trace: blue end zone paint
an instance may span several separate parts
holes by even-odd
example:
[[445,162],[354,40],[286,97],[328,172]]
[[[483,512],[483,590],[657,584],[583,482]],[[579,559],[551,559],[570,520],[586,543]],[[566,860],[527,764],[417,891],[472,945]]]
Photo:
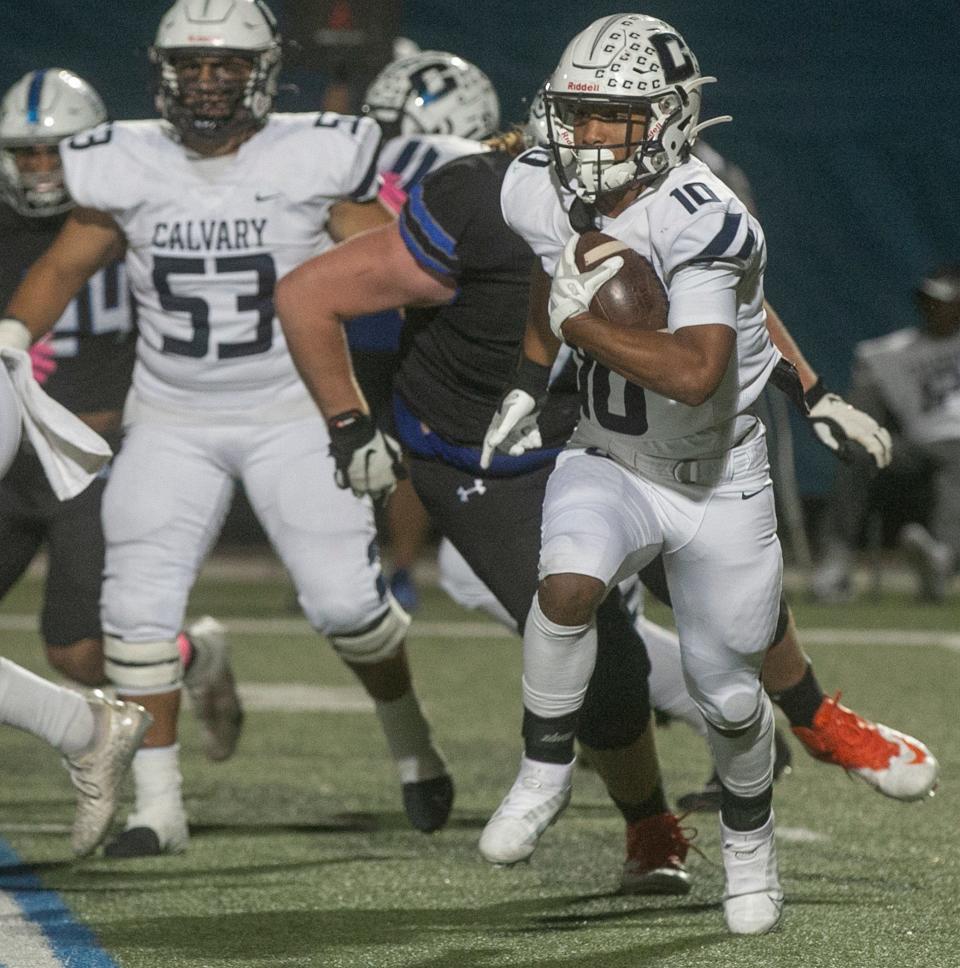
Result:
[[71,968],[118,968],[117,963],[101,948],[93,932],[85,926],[77,922],[58,894],[44,887],[39,879],[6,842],[0,839],[0,889],[12,897],[26,918],[39,926],[57,958]]

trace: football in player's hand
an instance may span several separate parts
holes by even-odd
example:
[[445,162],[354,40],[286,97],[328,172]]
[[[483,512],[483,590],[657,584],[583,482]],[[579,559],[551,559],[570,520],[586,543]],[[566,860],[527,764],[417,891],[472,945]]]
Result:
[[654,269],[647,259],[621,241],[596,230],[591,230],[581,235],[576,247],[575,256],[578,268],[582,271],[591,270],[612,256],[619,255],[625,261],[620,270],[598,290],[590,306],[591,312],[615,324],[653,331],[666,328],[668,304],[665,291]]

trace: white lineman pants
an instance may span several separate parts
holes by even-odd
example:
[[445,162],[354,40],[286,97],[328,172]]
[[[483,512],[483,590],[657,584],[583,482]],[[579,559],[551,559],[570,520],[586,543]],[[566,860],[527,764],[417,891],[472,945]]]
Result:
[[14,459],[20,446],[22,429],[22,419],[19,401],[10,376],[4,363],[0,359],[0,477],[6,473]]
[[104,631],[132,643],[174,639],[182,627],[188,596],[203,561],[220,532],[232,498],[235,480],[241,480],[257,517],[294,582],[301,607],[314,628],[323,633],[349,633],[371,625],[387,608],[386,590],[380,570],[372,505],[335,486],[326,427],[319,416],[282,423],[209,427],[140,422],[130,426],[112,468],[103,503],[106,562],[101,604]]
[[[773,640],[778,616],[782,574],[782,558],[762,430],[749,442],[733,449],[724,461],[710,462],[714,485],[680,483],[676,478],[677,462],[635,456],[633,468],[601,454],[573,448],[561,454],[547,487],[544,505],[540,576],[564,573],[586,574],[610,586],[640,570],[662,550],[680,643],[682,667],[688,691],[707,720],[721,729],[740,729],[756,718],[761,707],[760,670],[764,654]],[[691,463],[683,461],[686,479],[697,476]]]

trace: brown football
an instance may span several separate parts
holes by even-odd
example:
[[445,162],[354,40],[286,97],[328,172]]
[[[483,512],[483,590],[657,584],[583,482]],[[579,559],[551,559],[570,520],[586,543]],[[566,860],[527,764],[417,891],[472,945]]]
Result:
[[650,262],[640,254],[619,240],[596,230],[590,230],[581,235],[576,247],[575,256],[578,268],[582,271],[588,271],[614,255],[622,256],[624,264],[618,272],[599,289],[590,306],[591,312],[616,324],[652,331],[666,328],[668,305],[665,290]]

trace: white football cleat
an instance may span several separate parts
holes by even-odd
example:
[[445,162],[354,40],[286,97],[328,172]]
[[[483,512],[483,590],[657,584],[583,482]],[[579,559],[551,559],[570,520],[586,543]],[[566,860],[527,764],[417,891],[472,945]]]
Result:
[[784,897],[779,883],[774,831],[774,818],[772,813],[767,823],[757,830],[744,832],[730,830],[720,821],[723,865],[726,877],[726,888],[723,904],[727,928],[734,934],[762,934],[771,931],[781,919]]
[[567,764],[554,764],[531,760],[523,755],[517,779],[485,827],[479,842],[479,849],[483,857],[492,864],[508,865],[527,860],[532,854],[542,833],[557,820],[570,801],[574,762]]
[[211,616],[204,616],[189,626],[186,632],[194,648],[194,658],[184,675],[183,686],[190,698],[201,727],[203,747],[208,760],[224,761],[234,753],[242,728],[243,714],[230,661],[230,649],[224,626]]
[[903,801],[921,800],[934,794],[939,776],[939,763],[924,743],[913,737],[880,723],[872,723],[841,704],[839,692],[835,697],[824,697],[810,727],[793,727],[792,731],[810,754],[820,761],[840,766],[855,775],[886,796]]
[[146,709],[136,703],[109,699],[98,689],[86,697],[94,718],[94,737],[90,750],[63,759],[77,793],[77,806],[71,836],[71,848],[76,856],[83,857],[93,852],[105,836],[117,807],[119,786],[143,738],[153,721]]

